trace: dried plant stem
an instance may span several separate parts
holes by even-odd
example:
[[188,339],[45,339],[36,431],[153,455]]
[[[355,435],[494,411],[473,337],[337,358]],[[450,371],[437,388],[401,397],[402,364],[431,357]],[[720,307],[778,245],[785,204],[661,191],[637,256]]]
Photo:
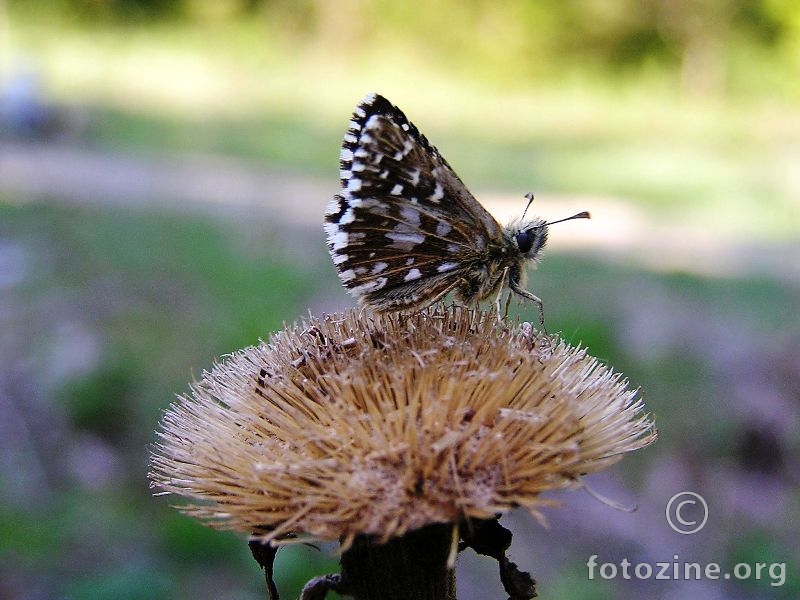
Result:
[[341,561],[342,579],[348,595],[357,600],[456,600],[454,570],[447,565],[451,553],[453,528],[452,524],[433,524],[391,539],[382,545],[378,539],[367,536],[357,536],[349,549],[343,553]]

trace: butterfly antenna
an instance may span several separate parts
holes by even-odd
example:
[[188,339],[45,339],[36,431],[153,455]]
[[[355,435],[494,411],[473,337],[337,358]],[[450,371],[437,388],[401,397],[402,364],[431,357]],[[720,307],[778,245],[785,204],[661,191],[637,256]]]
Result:
[[534,195],[532,192],[528,192],[525,196],[525,198],[529,200],[527,204],[520,220],[524,220],[525,214],[526,216],[527,211],[534,199]]
[[550,222],[545,223],[545,225],[550,225],[570,220],[577,219],[589,219],[592,217],[588,211],[584,211],[579,213],[578,213],[569,217]]

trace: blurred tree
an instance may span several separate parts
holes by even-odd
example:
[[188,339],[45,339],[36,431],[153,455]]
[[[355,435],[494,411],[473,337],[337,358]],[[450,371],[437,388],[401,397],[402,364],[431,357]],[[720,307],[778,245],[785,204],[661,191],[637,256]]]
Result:
[[[782,74],[776,80],[790,88],[800,61],[800,3],[795,0],[554,0],[510,0],[502,3],[489,0],[443,0],[423,4],[392,0],[200,0],[7,0],[10,12],[38,19],[54,16],[92,25],[144,23],[167,19],[186,23],[260,18],[276,39],[297,51],[302,50],[351,59],[354,52],[371,53],[394,50],[415,54],[447,70],[457,68],[478,79],[515,82],[543,78],[561,78],[570,70],[601,77],[656,68],[674,75],[684,90],[697,95],[709,95],[729,90],[733,71],[750,73],[760,65]],[[739,77],[745,87],[749,77]]]
[[177,18],[185,15],[184,3],[165,0],[7,0],[8,7],[13,13],[41,19],[55,18],[90,23],[108,24],[114,22],[121,23],[166,17]]
[[680,77],[683,88],[687,91],[696,95],[710,95],[718,92],[725,88],[726,74],[725,45],[730,35],[734,18],[739,8],[740,0],[655,0],[655,25],[661,36],[669,45],[673,46],[680,60]]

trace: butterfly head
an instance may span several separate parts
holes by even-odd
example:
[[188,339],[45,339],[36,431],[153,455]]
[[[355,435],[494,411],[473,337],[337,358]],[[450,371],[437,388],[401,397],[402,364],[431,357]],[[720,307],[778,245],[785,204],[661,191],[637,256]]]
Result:
[[534,199],[533,193],[529,193],[524,196],[528,202],[516,228],[512,226],[508,227],[513,231],[517,231],[513,235],[521,254],[527,259],[535,259],[547,240],[548,226],[557,223],[569,220],[583,218],[590,218],[590,213],[585,211],[566,218],[551,222],[547,222],[538,218],[528,222],[523,222],[527,211]]
[[526,259],[534,259],[546,242],[548,233],[548,223],[540,219],[535,220],[524,224],[513,236],[520,252]]
[[517,246],[520,253],[525,259],[532,260],[537,259],[539,253],[547,241],[549,224],[550,225],[574,219],[590,218],[590,214],[585,211],[566,218],[548,222],[538,218],[528,222],[520,221],[515,224],[511,224],[508,229]]

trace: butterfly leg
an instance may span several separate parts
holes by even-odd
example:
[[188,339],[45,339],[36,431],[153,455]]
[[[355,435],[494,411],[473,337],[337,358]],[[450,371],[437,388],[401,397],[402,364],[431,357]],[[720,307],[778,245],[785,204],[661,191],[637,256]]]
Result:
[[504,318],[508,319],[508,313],[511,301],[512,295],[513,294],[509,293],[506,299],[504,310]]
[[543,331],[546,335],[547,331],[545,325],[544,313],[542,300],[527,290],[523,288],[516,282],[512,279],[510,282],[510,287],[512,291],[525,298],[537,304],[539,309],[540,317],[539,321]]
[[507,317],[508,303],[506,306],[506,312],[502,317],[501,308],[501,303],[502,295],[505,289],[504,284],[506,277],[508,273],[508,267],[505,267],[499,283],[497,297],[496,295],[495,302],[496,312],[498,321],[502,322],[503,318]]

